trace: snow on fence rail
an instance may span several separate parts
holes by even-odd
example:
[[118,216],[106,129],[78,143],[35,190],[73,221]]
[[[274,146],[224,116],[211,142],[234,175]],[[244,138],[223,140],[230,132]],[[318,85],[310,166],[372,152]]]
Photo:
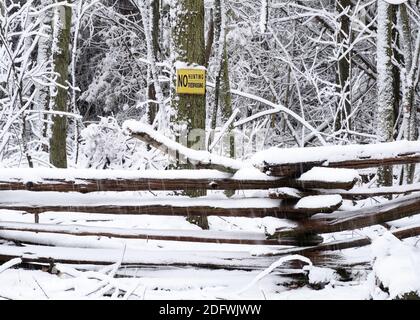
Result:
[[[284,187],[305,188],[338,189],[350,190],[357,181],[354,174],[347,178],[329,181],[321,177],[311,176],[294,179],[275,178],[260,174],[256,175],[254,170],[247,169],[239,171],[234,175],[213,170],[190,170],[140,171],[88,170],[56,169],[44,168],[46,169],[0,169],[0,190],[58,191],[63,192],[78,192],[85,193],[103,191],[161,191],[206,189],[211,190],[246,190],[279,188]],[[328,172],[334,175],[335,172]]]
[[388,165],[396,165],[416,163],[420,162],[420,141],[399,141],[397,142],[383,143],[379,144],[335,146],[329,146],[305,148],[297,148],[283,149],[273,148],[256,154],[252,159],[252,164],[264,172],[272,176],[285,177],[289,177],[298,176],[314,167],[323,167],[346,168],[359,169],[377,167]]
[[[97,227],[89,227],[81,225],[70,225],[72,226],[59,225],[9,222],[0,222],[0,230],[7,231],[17,231],[24,232],[58,234],[78,236],[98,236],[114,238],[129,239],[156,240],[171,241],[233,244],[264,245],[296,245],[297,243],[291,239],[284,239],[280,240],[274,239],[267,239],[266,234],[255,232],[228,232],[224,231],[194,230],[169,230],[133,229]],[[3,234],[3,238],[8,237]],[[319,244],[318,240],[315,244]]]

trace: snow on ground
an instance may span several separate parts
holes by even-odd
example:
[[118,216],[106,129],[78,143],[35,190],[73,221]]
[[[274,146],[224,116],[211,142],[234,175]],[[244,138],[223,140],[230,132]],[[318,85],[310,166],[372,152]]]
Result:
[[[113,280],[114,284],[122,289],[133,289],[130,299],[163,299],[167,300],[178,299],[216,299],[220,297],[232,295],[239,299],[262,299],[275,297],[277,289],[286,290],[279,285],[283,279],[280,274],[273,274],[261,280],[255,287],[244,292],[239,295],[235,293],[242,289],[258,275],[258,271],[238,271],[194,269],[190,268],[178,269],[153,270],[141,269],[136,271],[136,277],[120,277]],[[93,278],[94,274],[89,278],[85,276],[71,277],[67,275],[53,275],[39,271],[28,271],[19,269],[17,270],[7,270],[0,275],[0,296],[16,299],[60,299],[93,299],[102,298],[96,294],[101,281]]]
[[[112,276],[112,267],[96,267],[88,271],[78,271],[71,266],[58,264],[57,269],[61,272],[57,275],[35,270],[11,269],[0,272],[0,298],[19,299],[154,299],[161,300],[198,299],[247,299],[260,300],[269,299],[294,300],[298,299],[311,300],[349,300],[372,299],[389,299],[395,297],[397,290],[407,290],[403,281],[409,279],[399,272],[404,272],[410,258],[414,258],[418,261],[418,252],[413,256],[401,263],[397,262],[403,256],[399,255],[392,258],[392,264],[387,260],[377,260],[373,271],[361,270],[360,276],[349,282],[340,281],[334,271],[328,268],[310,267],[304,267],[310,271],[309,278],[312,284],[323,284],[322,288],[316,290],[308,285],[291,289],[286,285],[289,279],[275,270],[255,283],[255,279],[259,276],[260,271],[225,270],[213,270],[193,268],[140,268],[120,269],[117,277]],[[379,289],[376,280],[377,276],[383,281],[396,279],[394,284],[390,283],[390,290],[389,294]],[[351,256],[360,249],[347,249],[344,254]],[[373,255],[378,251],[369,247],[364,251]],[[392,268],[399,263],[402,268]],[[395,277],[397,273],[403,277]]]
[[[66,273],[55,275],[44,272],[19,269],[9,269],[0,273],[0,298],[21,299],[106,299],[113,297],[104,297],[104,293],[115,294],[115,287],[119,288],[118,298],[141,299],[218,299],[222,298],[235,299],[325,299],[329,300],[356,299],[388,299],[396,296],[398,290],[407,289],[406,284],[411,283],[411,276],[416,276],[417,264],[410,267],[410,260],[414,257],[418,260],[420,256],[417,250],[409,250],[412,254],[401,261],[402,255],[386,256],[374,263],[374,271],[359,270],[354,267],[353,274],[359,272],[359,277],[350,282],[342,282],[337,279],[337,274],[329,268],[315,268],[308,274],[311,284],[323,283],[323,287],[319,290],[306,286],[291,289],[285,284],[291,280],[279,274],[276,270],[263,278],[250,288],[246,288],[259,274],[261,270],[252,271],[230,270],[212,270],[196,268],[163,268],[159,270],[151,268],[123,268],[118,272],[119,278],[105,279],[99,275],[106,272],[99,269],[82,272],[71,276]],[[346,258],[349,263],[364,261],[369,257],[374,257],[376,251],[369,247],[359,249],[344,249]],[[377,285],[375,275],[391,287],[389,294],[380,290]],[[411,273],[404,275],[408,267]],[[197,247],[190,250],[198,250],[203,249]]]
[[[130,268],[122,267],[115,277],[111,267],[80,266],[84,271],[79,271],[69,265],[58,265],[59,275],[35,270],[14,269],[0,270],[0,299],[107,299],[111,298],[128,299],[319,299],[392,299],[410,291],[420,291],[420,282],[418,272],[420,268],[420,254],[418,238],[408,239],[402,242],[387,235],[382,225],[357,230],[323,235],[325,242],[364,236],[374,237],[374,245],[355,249],[346,249],[339,253],[340,261],[355,267],[350,268],[353,277],[352,281],[343,282],[334,270],[329,268],[309,267],[294,272],[308,273],[310,285],[299,286],[289,286],[291,279],[282,273],[283,269],[276,268],[259,281],[255,281],[264,268],[268,268],[277,258],[263,256],[285,247],[202,243],[168,241],[128,240],[103,237],[80,237],[65,235],[34,233],[24,233],[16,231],[0,231],[0,238],[19,240],[23,242],[33,239],[42,244],[59,246],[57,254],[65,248],[67,254],[104,257],[115,263],[124,251],[126,261],[132,259],[172,261],[217,262],[227,258],[242,259],[247,263],[254,263],[258,270],[212,270],[196,267]],[[112,215],[48,212],[40,215],[40,223],[56,225],[79,225],[98,227],[136,229],[181,230],[195,232],[200,228],[186,221],[183,217]],[[294,226],[290,221],[269,217],[255,219],[240,217],[208,217],[211,231],[271,233],[277,228]],[[43,198],[48,199],[49,194],[2,191],[0,195],[5,203],[19,200],[25,203]],[[140,193],[117,193],[106,196],[102,193],[89,196],[98,201],[114,201],[118,198],[120,203],[132,202]],[[7,210],[0,210],[0,221],[33,222],[33,215]],[[391,222],[391,229],[420,223],[420,215]],[[64,195],[66,203],[82,201],[86,195],[72,194]],[[257,198],[259,193],[264,196],[260,191],[245,191],[235,194],[236,199],[251,195]],[[28,245],[24,247],[10,247],[11,251],[30,252],[38,247]],[[221,199],[222,193],[216,192],[209,195],[208,199]],[[375,200],[360,201],[359,206],[371,205]],[[0,246],[4,252],[11,243],[3,242]],[[49,247],[41,247],[39,253],[51,251]],[[379,282],[388,289],[380,287]],[[366,264],[372,266],[366,270]]]
[[388,289],[390,298],[400,298],[406,294],[413,293],[420,296],[420,249],[415,248],[400,241],[387,231],[385,234],[380,237],[376,238],[372,245],[372,251],[375,257],[373,265],[373,271],[376,278],[384,287]]
[[304,173],[300,176],[299,180],[304,182],[307,181],[314,181],[335,182],[345,182],[352,181],[360,179],[358,171],[353,169],[326,168],[320,167],[316,167]]

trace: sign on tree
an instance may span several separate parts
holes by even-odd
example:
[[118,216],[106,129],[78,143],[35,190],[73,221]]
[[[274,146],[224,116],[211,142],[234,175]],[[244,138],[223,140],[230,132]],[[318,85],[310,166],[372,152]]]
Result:
[[205,69],[193,68],[185,69],[177,69],[176,84],[176,90],[177,94],[205,95],[206,90],[206,73]]

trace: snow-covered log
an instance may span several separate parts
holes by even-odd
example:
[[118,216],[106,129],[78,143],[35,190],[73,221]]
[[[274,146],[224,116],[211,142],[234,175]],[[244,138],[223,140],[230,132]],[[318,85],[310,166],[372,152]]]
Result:
[[310,233],[332,233],[347,230],[353,230],[375,225],[415,215],[420,212],[420,194],[415,194],[403,197],[380,204],[352,211],[341,211],[327,215],[316,215],[307,221],[303,221],[298,228],[291,230],[279,230],[275,233],[280,239],[282,236],[293,237]]
[[[246,190],[263,189],[280,188],[288,186],[292,186],[298,188],[335,189],[340,189],[344,191],[347,189],[351,189],[352,185],[343,183],[329,184],[322,181],[314,182],[310,185],[294,180],[246,180],[224,179],[152,179],[142,178],[144,179],[122,180],[99,180],[89,179],[78,181],[67,181],[63,179],[53,180],[47,180],[43,182],[0,181],[0,190],[18,190],[41,191],[74,192],[86,193],[104,191],[145,191],[149,190],[154,191],[191,190],[199,190],[203,189],[214,190]],[[284,199],[289,199],[289,196]]]
[[303,173],[315,167],[321,167],[346,168],[359,169],[375,167],[379,167],[385,165],[397,165],[415,163],[420,162],[420,141],[399,141],[387,143],[363,145],[332,146],[303,148],[294,148],[286,149],[273,148],[257,153],[252,160],[253,165],[272,176],[289,177],[293,176],[298,177]]
[[[190,190],[206,189],[211,190],[237,190],[270,189],[288,187],[311,189],[341,189],[348,190],[352,188],[357,180],[351,176],[339,179],[335,178],[331,179],[321,175],[309,175],[300,179],[282,179],[266,176],[257,171],[258,175],[247,169],[239,171],[237,175],[233,175],[214,170],[177,170],[155,171],[138,171],[73,169],[20,169],[0,169],[0,190],[18,190],[41,191],[74,192],[87,193],[101,191],[144,191],[151,190],[155,191]],[[329,172],[331,176],[335,172]]]
[[297,219],[298,220],[307,218],[318,213],[332,213],[338,206],[327,206],[323,207],[320,203],[318,207],[304,208],[299,208],[292,204],[281,204],[274,200],[267,203],[263,201],[270,201],[269,199],[255,199],[261,204],[253,207],[252,203],[248,204],[252,199],[246,199],[229,202],[224,205],[222,199],[215,202],[208,202],[208,204],[194,205],[196,199],[191,199],[183,204],[175,201],[173,205],[169,204],[156,204],[120,205],[97,204],[97,205],[46,205],[38,204],[34,205],[26,204],[1,204],[0,209],[20,211],[36,214],[47,212],[71,212],[86,213],[128,215],[153,215],[176,216],[219,216],[248,217],[259,218],[269,216],[281,218]]

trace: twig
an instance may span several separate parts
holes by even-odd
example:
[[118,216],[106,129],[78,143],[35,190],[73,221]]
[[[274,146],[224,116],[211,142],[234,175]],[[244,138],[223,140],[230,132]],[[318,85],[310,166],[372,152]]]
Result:
[[50,299],[48,295],[47,295],[45,291],[39,283],[35,277],[32,277],[35,282],[41,290],[47,299]]
[[22,263],[22,259],[20,258],[15,258],[7,262],[0,266],[0,274],[6,270],[11,268]]

